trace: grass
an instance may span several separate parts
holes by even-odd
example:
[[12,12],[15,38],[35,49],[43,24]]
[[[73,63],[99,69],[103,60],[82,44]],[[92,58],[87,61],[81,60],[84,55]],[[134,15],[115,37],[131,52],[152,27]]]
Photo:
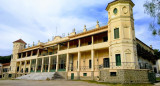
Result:
[[160,81],[160,77],[158,77],[157,76],[156,81]]
[[80,81],[85,81],[85,82],[99,84],[109,86],[153,86],[153,84],[147,84],[149,83],[143,84],[122,84],[114,83],[100,82],[88,80],[77,80]]

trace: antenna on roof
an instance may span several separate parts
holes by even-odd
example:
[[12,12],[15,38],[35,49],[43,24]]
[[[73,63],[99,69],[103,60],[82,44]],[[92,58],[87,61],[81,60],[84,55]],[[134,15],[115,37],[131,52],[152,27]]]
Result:
[[57,34],[57,25],[56,27],[56,36]]
[[22,39],[22,35],[20,33],[20,39]]

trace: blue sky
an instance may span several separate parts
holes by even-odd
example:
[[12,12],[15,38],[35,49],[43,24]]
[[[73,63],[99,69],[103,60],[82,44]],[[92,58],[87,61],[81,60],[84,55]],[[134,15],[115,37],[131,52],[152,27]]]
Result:
[[[87,28],[95,26],[98,19],[101,24],[107,24],[108,18],[107,12],[105,9],[108,3],[114,0],[0,0],[0,52],[0,56],[10,55],[12,53],[12,49],[13,45],[12,42],[18,39],[22,38],[26,43],[31,44],[33,43],[33,40],[36,44],[40,39],[42,42],[47,42],[48,38],[49,39],[51,40],[53,36],[58,35],[62,35],[64,32],[66,36],[69,32],[72,32],[73,28],[76,28],[76,31],[82,30],[85,24]],[[143,5],[145,1],[146,0],[134,0],[132,1],[136,4],[133,10],[134,11],[135,27],[136,37],[138,38],[148,45],[153,45],[153,48],[160,49],[160,37],[156,36],[152,36],[152,32],[148,29],[148,25],[151,21],[152,20],[148,15],[144,14],[144,10]],[[57,28],[57,35],[56,32],[56,26]]]

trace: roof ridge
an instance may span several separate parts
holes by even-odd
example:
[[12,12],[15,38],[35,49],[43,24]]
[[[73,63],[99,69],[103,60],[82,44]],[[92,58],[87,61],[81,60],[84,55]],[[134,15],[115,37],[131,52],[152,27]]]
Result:
[[19,39],[13,42],[13,43],[17,42],[26,44],[26,42],[25,42],[21,39]]

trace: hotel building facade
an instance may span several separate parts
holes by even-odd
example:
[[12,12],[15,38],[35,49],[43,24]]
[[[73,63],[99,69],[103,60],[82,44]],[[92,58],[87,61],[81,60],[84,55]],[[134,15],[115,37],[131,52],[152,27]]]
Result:
[[[108,23],[104,26],[100,26],[98,21],[94,29],[90,30],[87,30],[85,25],[82,33],[76,33],[75,30],[71,33],[67,37],[55,36],[53,40],[43,43],[39,41],[37,45],[33,45],[26,48],[26,43],[22,39],[16,40],[18,41],[13,42],[13,56],[11,60],[11,65],[10,63],[11,70],[7,73],[13,74],[13,77],[17,77],[21,75],[32,73],[49,72],[56,72],[63,73],[64,77],[69,80],[79,79],[84,80],[94,80],[108,82],[112,82],[127,83],[132,82],[136,83],[145,82],[149,82],[148,73],[152,71],[152,67],[154,63],[154,54],[153,49],[145,44],[135,37],[135,31],[134,24],[133,11],[134,3],[130,0],[116,0],[109,3],[106,9],[108,12]],[[143,49],[148,52],[151,57],[147,58],[142,55]]]

